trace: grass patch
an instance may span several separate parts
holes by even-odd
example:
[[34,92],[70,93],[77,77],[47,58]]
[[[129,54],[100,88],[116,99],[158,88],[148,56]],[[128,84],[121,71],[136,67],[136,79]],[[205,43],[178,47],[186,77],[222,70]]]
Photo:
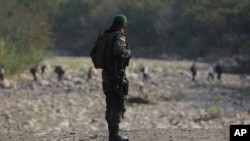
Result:
[[46,64],[48,64],[52,66],[59,65],[63,66],[63,67],[75,69],[83,66],[88,68],[93,67],[93,64],[90,59],[84,58],[80,58],[68,57],[70,58],[66,57],[57,57],[49,59],[48,59],[43,62]]
[[174,90],[172,94],[170,95],[170,99],[172,99],[178,101],[179,101],[184,98],[184,94],[183,94],[182,90]]
[[156,105],[157,103],[157,101],[153,99],[148,99],[149,103],[149,104]]
[[25,51],[21,51],[17,50],[14,46],[9,46],[9,48],[6,48],[6,49],[1,57],[0,64],[3,64],[5,68],[6,74],[9,75],[16,74],[21,72],[37,64],[42,61],[44,56],[46,53],[46,51],[39,49],[26,49]]
[[214,106],[210,106],[208,109],[208,113],[211,114],[209,115],[215,118],[218,117],[220,117],[222,114],[220,107],[216,105],[212,105]]
[[128,69],[130,72],[140,73],[141,68],[143,67],[143,63],[139,62],[130,62]]

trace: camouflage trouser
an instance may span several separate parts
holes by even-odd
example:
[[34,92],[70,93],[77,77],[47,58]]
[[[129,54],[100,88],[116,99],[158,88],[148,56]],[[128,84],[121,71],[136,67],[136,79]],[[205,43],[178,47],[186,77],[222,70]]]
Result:
[[102,78],[103,76],[103,81],[102,86],[103,84],[103,90],[106,97],[106,113],[105,118],[107,122],[110,134],[118,134],[119,128],[119,124],[122,117],[125,111],[124,96],[120,93],[117,92],[114,87],[115,83],[115,78],[112,78],[111,74],[110,76],[110,72],[107,72],[103,71]]

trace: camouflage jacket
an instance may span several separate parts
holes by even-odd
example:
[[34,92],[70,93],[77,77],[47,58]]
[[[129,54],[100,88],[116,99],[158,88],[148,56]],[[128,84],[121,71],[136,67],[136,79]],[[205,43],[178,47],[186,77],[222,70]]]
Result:
[[109,29],[110,30],[106,30],[104,34],[108,37],[107,47],[105,55],[105,69],[103,70],[114,70],[115,67],[118,70],[123,69],[127,66],[132,53],[131,49],[128,47],[126,39],[125,34],[120,32],[120,31]]

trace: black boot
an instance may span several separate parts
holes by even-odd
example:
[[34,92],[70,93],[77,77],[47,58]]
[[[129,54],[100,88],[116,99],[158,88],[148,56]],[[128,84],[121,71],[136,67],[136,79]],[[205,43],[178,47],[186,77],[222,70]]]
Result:
[[129,141],[129,139],[121,136],[117,134],[115,135],[109,135],[109,141]]

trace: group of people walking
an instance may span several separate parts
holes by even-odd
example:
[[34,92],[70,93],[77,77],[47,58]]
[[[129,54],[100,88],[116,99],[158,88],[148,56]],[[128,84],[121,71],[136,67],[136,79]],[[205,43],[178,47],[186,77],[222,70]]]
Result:
[[[33,81],[37,81],[38,79],[39,68],[38,65],[35,65],[35,66],[29,69],[29,71],[33,78]],[[65,70],[60,66],[55,66],[54,71],[55,74],[56,72],[58,79],[58,81],[61,81],[65,72]],[[5,69],[4,65],[0,65],[0,81],[4,81]],[[40,67],[41,78],[42,77],[43,79],[45,71],[47,67],[48,66],[44,65]]]
[[[222,70],[222,65],[221,67],[220,63],[217,63],[214,68],[212,65],[209,65],[208,70],[208,74],[207,79],[208,81],[213,80],[214,80],[214,73],[218,74],[217,75],[217,79],[220,80],[221,80]],[[190,69],[192,76],[192,81],[195,81],[196,79],[196,77],[198,70],[196,63],[194,62],[190,68]]]
[[[56,73],[58,78],[58,81],[61,81],[65,72],[65,71],[61,66],[57,65],[56,65],[54,69],[54,73]],[[35,66],[31,68],[30,69],[30,74],[32,75],[33,79],[33,81],[37,81],[38,77],[37,79],[37,75],[39,72],[39,68],[37,64],[36,66]],[[40,67],[41,75],[43,79],[44,75],[44,74],[47,67],[48,66],[44,65]]]

